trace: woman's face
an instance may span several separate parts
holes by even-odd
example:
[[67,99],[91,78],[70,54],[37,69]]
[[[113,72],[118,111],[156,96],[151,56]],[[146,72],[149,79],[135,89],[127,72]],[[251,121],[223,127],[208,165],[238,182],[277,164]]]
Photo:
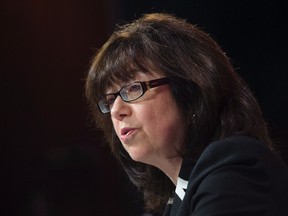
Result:
[[[118,95],[111,109],[111,117],[115,131],[124,148],[129,154],[133,160],[156,166],[157,167],[169,159],[178,155],[176,149],[180,149],[183,143],[186,126],[185,122],[172,96],[169,85],[168,84],[149,89],[141,98],[128,103],[123,101]],[[149,74],[140,73],[130,82],[141,81],[147,81],[163,77],[157,73]],[[123,85],[113,86],[107,93],[117,92],[121,87],[128,83],[123,83]]]

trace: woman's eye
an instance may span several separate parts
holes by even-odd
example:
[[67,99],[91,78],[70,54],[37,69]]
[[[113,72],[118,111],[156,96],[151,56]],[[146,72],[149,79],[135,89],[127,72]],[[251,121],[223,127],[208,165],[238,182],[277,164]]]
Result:
[[113,104],[115,100],[115,97],[112,95],[108,96],[106,98],[106,103],[109,105]]
[[127,90],[128,90],[128,94],[130,92],[134,93],[132,92],[139,92],[141,89],[141,85],[139,84],[132,84],[132,86],[131,84]]

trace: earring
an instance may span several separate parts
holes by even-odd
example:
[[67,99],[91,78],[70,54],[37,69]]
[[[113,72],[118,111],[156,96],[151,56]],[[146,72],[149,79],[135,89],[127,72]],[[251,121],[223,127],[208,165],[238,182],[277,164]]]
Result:
[[194,125],[196,120],[196,116],[195,112],[192,116],[192,122]]

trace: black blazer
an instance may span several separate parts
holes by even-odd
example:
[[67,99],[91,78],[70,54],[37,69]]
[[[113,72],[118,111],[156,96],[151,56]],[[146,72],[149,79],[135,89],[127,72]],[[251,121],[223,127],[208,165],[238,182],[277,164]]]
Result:
[[173,204],[167,204],[164,214],[164,216],[224,216],[288,216],[288,167],[269,149],[262,143],[252,138],[241,136],[236,136],[213,142],[204,150],[196,164],[187,165],[186,161],[183,161],[179,178],[182,172],[185,180],[185,170],[189,170],[189,177],[186,176],[188,184],[186,188],[181,200],[177,193],[175,193]]

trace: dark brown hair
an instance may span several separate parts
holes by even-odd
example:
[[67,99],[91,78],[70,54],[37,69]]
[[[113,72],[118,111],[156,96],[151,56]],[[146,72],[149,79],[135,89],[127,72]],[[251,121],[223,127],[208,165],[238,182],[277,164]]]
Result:
[[185,149],[181,152],[183,156],[196,161],[205,147],[212,141],[234,135],[245,135],[257,138],[267,144],[271,144],[259,105],[246,84],[235,71],[226,55],[212,38],[197,27],[181,19],[168,14],[148,14],[129,24],[119,27],[97,53],[92,63],[86,82],[86,93],[95,122],[104,132],[113,154],[121,163],[131,180],[143,193],[147,209],[154,210],[162,209],[175,187],[164,173],[152,166],[133,161],[123,148],[114,131],[110,115],[103,115],[97,109],[97,102],[103,95],[108,87],[120,81],[131,81],[138,71],[145,73],[159,71],[169,78],[172,94],[187,122],[188,128],[185,145]]

